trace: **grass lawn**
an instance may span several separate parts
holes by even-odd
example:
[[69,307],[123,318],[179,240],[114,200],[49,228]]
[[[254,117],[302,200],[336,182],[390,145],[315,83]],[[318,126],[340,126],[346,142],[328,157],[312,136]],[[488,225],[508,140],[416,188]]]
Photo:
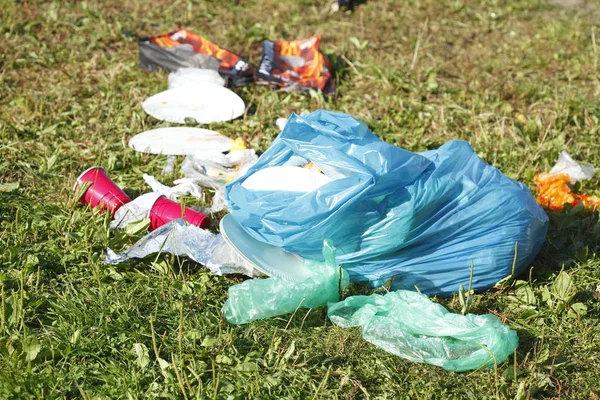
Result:
[[[331,97],[277,92],[257,84],[235,90],[249,104],[248,114],[236,121],[209,126],[233,138],[241,137],[258,150],[265,150],[278,132],[274,119],[321,108],[345,112],[365,121],[380,138],[414,152],[434,148],[452,139],[466,139],[483,159],[534,190],[533,176],[552,167],[561,149],[600,168],[600,70],[600,2],[577,0],[414,0],[410,1],[370,0],[350,11],[331,13],[328,1],[257,0],[55,1],[0,1],[0,366],[0,399],[56,398],[214,398],[343,398],[437,399],[532,398],[590,399],[600,397],[600,224],[598,215],[577,208],[550,214],[550,229],[544,248],[529,270],[508,288],[474,295],[470,313],[494,313],[519,333],[520,345],[512,358],[494,369],[459,374],[397,358],[362,340],[359,329],[340,329],[327,320],[324,307],[237,327],[228,324],[219,313],[230,286],[241,281],[242,277],[218,277],[184,257],[162,256],[109,268],[102,263],[106,247],[122,251],[141,237],[109,230],[109,218],[73,201],[71,189],[77,175],[91,165],[101,165],[133,197],[149,190],[140,177],[144,171],[159,177],[166,157],[143,155],[126,147],[130,136],[150,128],[168,126],[146,115],[140,105],[148,96],[167,88],[166,72],[150,73],[138,69],[136,35],[154,35],[185,26],[258,64],[262,39],[296,39],[318,34],[336,72],[337,94]],[[581,192],[599,195],[600,177],[577,186]],[[437,300],[456,313],[461,311],[457,297]],[[163,179],[168,184],[179,177],[177,173]]]

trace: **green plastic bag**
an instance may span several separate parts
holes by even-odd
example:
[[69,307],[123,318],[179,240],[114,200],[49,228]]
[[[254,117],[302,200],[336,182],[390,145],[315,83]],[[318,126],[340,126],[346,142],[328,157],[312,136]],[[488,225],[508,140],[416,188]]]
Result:
[[441,305],[433,302],[425,295],[409,291],[394,291],[385,295],[357,296],[350,297],[340,302],[328,305],[328,317],[336,324],[343,328],[361,326],[364,339],[388,352],[415,362],[422,362],[438,366],[450,371],[465,371],[491,367],[505,361],[518,345],[518,338],[516,332],[507,327],[494,315],[463,315],[450,313]]
[[335,263],[335,250],[329,241],[325,241],[323,251],[325,262],[308,261],[304,264],[314,272],[310,277],[299,283],[294,283],[279,277],[273,277],[265,279],[252,279],[230,287],[228,291],[229,297],[223,306],[223,314],[229,323],[240,325],[253,321],[286,314],[293,312],[300,308],[314,308],[327,305],[328,303],[339,301],[339,292],[349,285],[349,275]]

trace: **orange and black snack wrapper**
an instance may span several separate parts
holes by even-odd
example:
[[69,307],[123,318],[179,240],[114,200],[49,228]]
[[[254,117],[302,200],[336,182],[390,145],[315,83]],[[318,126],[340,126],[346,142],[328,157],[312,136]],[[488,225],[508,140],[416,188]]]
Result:
[[[152,71],[160,67],[173,71],[181,67],[213,68],[214,64],[210,62],[210,58],[218,59],[218,72],[226,78],[231,86],[241,86],[254,81],[253,68],[239,56],[225,49],[221,49],[218,45],[195,33],[186,29],[181,29],[176,31],[161,35],[144,38],[139,41],[140,51],[140,67]],[[198,54],[203,55],[198,58]]]
[[262,41],[263,55],[257,75],[262,82],[272,84],[286,88],[307,91],[311,89],[320,90],[326,94],[332,94],[336,91],[332,74],[323,54],[319,50],[321,36],[314,36],[307,39],[288,41]]

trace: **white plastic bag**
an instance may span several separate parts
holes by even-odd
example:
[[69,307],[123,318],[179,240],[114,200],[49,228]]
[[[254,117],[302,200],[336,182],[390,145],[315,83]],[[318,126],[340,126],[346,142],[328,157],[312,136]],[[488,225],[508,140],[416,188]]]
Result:
[[571,184],[585,180],[589,180],[594,176],[595,170],[593,165],[587,163],[583,164],[578,163],[572,159],[566,151],[562,151],[556,163],[549,172],[549,175],[554,175],[565,174],[569,176]]
[[181,171],[187,179],[202,186],[215,189],[215,194],[212,201],[212,205],[208,212],[215,213],[221,211],[225,208],[226,204],[224,193],[225,184],[244,174],[256,162],[258,158],[254,150],[250,149],[244,150],[235,150],[225,154],[219,153],[215,153],[196,155],[187,155],[181,165]]

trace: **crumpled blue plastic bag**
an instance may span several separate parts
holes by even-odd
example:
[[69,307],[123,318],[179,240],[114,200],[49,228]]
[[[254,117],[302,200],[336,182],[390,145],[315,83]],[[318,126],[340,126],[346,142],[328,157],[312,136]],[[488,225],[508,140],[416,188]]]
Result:
[[[446,295],[458,291],[460,286],[468,287],[472,263],[473,267],[472,289],[485,289],[511,274],[516,242],[518,246],[515,274],[522,272],[539,251],[545,239],[548,223],[547,216],[524,185],[510,179],[478,157],[466,141],[450,141],[438,149],[419,153],[413,153],[384,142],[371,133],[365,124],[349,115],[325,111],[318,111],[305,116],[291,115],[285,128],[254,166],[243,176],[225,187],[229,211],[249,234],[257,239],[309,259],[322,260],[321,244],[325,238],[330,238],[337,249],[336,261],[348,271],[352,281],[368,281],[376,287],[393,278],[393,289],[413,289],[416,285],[422,293]],[[256,191],[245,189],[242,184],[246,178],[263,168],[289,164],[299,156],[311,162],[336,179],[315,190],[305,193],[274,191]]]

